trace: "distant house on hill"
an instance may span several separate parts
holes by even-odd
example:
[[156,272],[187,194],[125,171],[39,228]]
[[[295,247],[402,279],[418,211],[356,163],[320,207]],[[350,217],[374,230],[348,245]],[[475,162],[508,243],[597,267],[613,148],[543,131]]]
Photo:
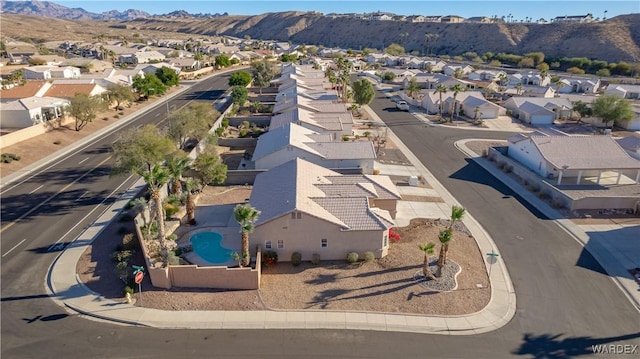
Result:
[[585,15],[569,16],[561,16],[555,17],[551,22],[568,23],[566,22],[573,23],[583,23],[592,22],[594,17],[590,13]]

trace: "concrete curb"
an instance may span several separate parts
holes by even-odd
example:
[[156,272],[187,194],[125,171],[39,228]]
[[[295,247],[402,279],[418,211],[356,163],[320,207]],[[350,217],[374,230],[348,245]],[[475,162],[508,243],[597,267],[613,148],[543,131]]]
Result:
[[569,220],[564,218],[560,213],[532,194],[518,183],[500,171],[483,158],[466,146],[466,142],[473,141],[480,141],[483,139],[466,139],[455,142],[455,145],[458,149],[496,178],[549,218],[557,224],[584,248],[591,254],[607,273],[611,279],[620,289],[635,308],[640,312],[640,292],[638,292],[638,286],[626,270],[622,267],[618,261],[611,257],[607,250],[597,250],[587,247],[589,240],[589,236],[580,227]]

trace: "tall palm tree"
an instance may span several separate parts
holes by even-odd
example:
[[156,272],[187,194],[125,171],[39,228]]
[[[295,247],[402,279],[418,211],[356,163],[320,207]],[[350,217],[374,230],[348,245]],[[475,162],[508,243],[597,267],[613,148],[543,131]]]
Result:
[[516,88],[517,95],[521,95],[521,94],[523,87],[522,83],[519,83],[515,86]]
[[253,207],[249,204],[238,204],[234,209],[234,216],[236,220],[241,226],[241,242],[242,262],[242,266],[248,266],[250,262],[249,249],[249,233],[253,231],[255,222],[256,222],[261,212]]
[[[456,222],[461,221],[466,211],[466,209],[460,206],[454,205],[452,207],[450,221],[447,230],[453,234],[453,228]],[[448,258],[449,242],[444,243],[444,256],[443,261],[445,265]]]
[[448,90],[446,86],[442,84],[438,84],[435,89],[434,94],[438,93],[439,95],[439,112],[440,118],[442,118],[443,112],[443,94],[447,92]]
[[465,91],[465,89],[459,83],[450,87],[449,90],[453,91],[453,98],[452,109],[450,118],[450,122],[452,122],[456,111],[457,106],[456,105],[456,99],[458,94]]
[[164,209],[162,204],[161,191],[162,187],[167,184],[171,177],[170,173],[163,167],[157,164],[152,167],[150,171],[143,171],[142,176],[147,184],[150,192],[150,197],[154,204],[156,221],[158,232],[158,239],[160,250],[160,254],[163,262],[163,266],[167,266],[168,256],[168,251],[165,242],[165,220]]
[[440,277],[442,274],[442,270],[446,262],[446,248],[451,240],[452,238],[452,232],[450,229],[446,229],[439,232],[438,238],[441,244],[440,249],[439,256],[437,264],[438,269],[437,273],[437,277]]
[[423,265],[423,275],[428,278],[431,279],[435,280],[436,279],[432,272],[430,271],[429,266],[429,255],[434,253],[435,251],[435,247],[434,243],[428,242],[430,243],[420,244],[419,243],[418,248],[425,253]]

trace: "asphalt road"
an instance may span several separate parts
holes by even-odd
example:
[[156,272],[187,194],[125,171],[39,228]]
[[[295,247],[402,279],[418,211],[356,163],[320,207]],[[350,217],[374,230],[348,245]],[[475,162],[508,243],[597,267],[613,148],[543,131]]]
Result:
[[[484,227],[496,242],[514,282],[518,303],[517,315],[508,325],[497,331],[476,336],[448,336],[342,330],[164,330],[122,326],[89,320],[66,312],[47,297],[44,287],[46,270],[57,254],[52,247],[59,239],[63,243],[73,239],[92,218],[96,218],[103,207],[97,209],[83,221],[82,217],[95,208],[121,183],[108,176],[106,155],[99,150],[116,138],[109,136],[67,158],[61,163],[13,189],[2,192],[2,358],[92,357],[101,358],[134,358],[213,357],[238,358],[428,358],[502,358],[511,356],[565,358],[591,354],[591,344],[637,344],[640,328],[638,314],[624,296],[597,264],[575,241],[554,224],[520,201],[517,196],[463,156],[453,145],[456,139],[471,137],[506,138],[505,133],[477,132],[426,126],[408,113],[395,111],[393,103],[380,94],[371,106],[443,184]],[[213,100],[227,82],[223,79],[201,83],[168,104],[178,107],[195,98]],[[166,109],[159,107],[145,115],[137,124],[159,120]],[[9,220],[21,220],[7,229]],[[81,181],[74,180],[91,170]],[[114,199],[126,185],[113,194]]]

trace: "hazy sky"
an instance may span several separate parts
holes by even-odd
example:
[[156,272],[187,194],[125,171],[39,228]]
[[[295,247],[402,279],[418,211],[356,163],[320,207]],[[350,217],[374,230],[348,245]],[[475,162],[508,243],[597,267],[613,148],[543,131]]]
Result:
[[186,1],[141,0],[135,1],[126,1],[85,0],[81,1],[52,1],[68,7],[79,7],[89,11],[98,13],[111,10],[123,11],[129,9],[143,10],[151,14],[163,14],[178,10],[184,10],[190,13],[228,13],[232,15],[251,15],[292,10],[307,11],[315,10],[324,13],[358,13],[380,11],[406,15],[416,14],[429,15],[456,15],[466,17],[478,16],[497,17],[512,15],[516,21],[528,17],[535,19],[543,18],[548,19],[558,16],[591,14],[595,17],[603,18],[606,9],[607,19],[621,14],[640,13],[640,1],[636,0],[611,1],[573,0],[550,1],[546,0],[513,0],[509,1],[461,0],[437,1],[420,0],[406,1],[355,0],[349,1],[327,0],[320,1],[314,0],[287,1],[269,0],[247,1],[243,0],[209,1],[190,0]]

